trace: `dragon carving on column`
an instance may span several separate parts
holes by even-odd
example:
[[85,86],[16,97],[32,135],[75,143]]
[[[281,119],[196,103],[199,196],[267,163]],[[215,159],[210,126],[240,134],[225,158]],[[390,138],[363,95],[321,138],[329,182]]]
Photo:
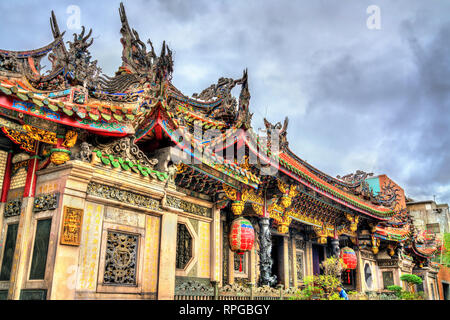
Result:
[[260,256],[260,284],[272,286],[276,284],[277,279],[276,275],[272,275],[272,268],[273,260],[271,257],[272,244],[271,237],[271,233],[269,227],[269,218],[262,218],[259,222],[260,226],[260,235],[259,233],[260,241],[260,248],[259,252]]

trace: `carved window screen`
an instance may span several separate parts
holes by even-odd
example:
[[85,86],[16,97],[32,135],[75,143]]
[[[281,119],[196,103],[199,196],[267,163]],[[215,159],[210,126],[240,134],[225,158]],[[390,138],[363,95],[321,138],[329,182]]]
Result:
[[107,235],[107,239],[105,261],[105,270],[103,278],[103,283],[109,285],[136,285],[137,260],[138,240],[139,235],[135,235],[112,231],[108,231]]
[[303,281],[304,275],[304,251],[300,250],[297,250],[296,253],[296,262],[297,280],[301,282]]
[[387,289],[388,286],[394,285],[393,272],[391,271],[385,271],[383,272],[382,273],[383,283],[384,289]]
[[192,257],[192,237],[188,229],[185,224],[178,224],[177,231],[177,239],[176,262],[176,269],[184,269]]

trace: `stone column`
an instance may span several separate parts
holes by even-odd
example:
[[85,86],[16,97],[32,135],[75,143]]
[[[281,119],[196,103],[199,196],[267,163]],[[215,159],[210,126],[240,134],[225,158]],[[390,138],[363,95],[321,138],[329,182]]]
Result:
[[[95,291],[97,279],[102,227],[103,215],[103,206],[98,205],[98,209],[95,213],[98,219],[96,223],[90,222],[92,206],[86,206],[86,201],[88,184],[92,177],[94,171],[90,164],[83,162],[73,161],[57,167],[56,171],[48,171],[44,174],[58,175],[61,184],[60,189],[60,204],[55,212],[53,216],[52,234],[49,240],[57,243],[56,248],[50,252],[50,260],[54,259],[53,266],[50,266],[51,280],[51,286],[49,289],[49,299],[54,300],[72,300],[76,298],[76,291]],[[64,223],[64,207],[72,207],[70,208],[83,209],[82,214],[81,241],[80,245],[61,245],[62,227]],[[86,284],[82,283],[81,278],[87,273],[91,273],[86,280]],[[84,254],[80,255],[80,252],[88,252],[87,245],[90,250],[89,254]],[[92,237],[95,233],[96,237]]]
[[235,253],[229,249],[228,250],[228,284],[233,284],[234,282],[234,255]]
[[357,263],[355,280],[356,284],[355,282],[356,291],[361,292],[362,292],[363,288],[362,287],[362,283],[361,279],[362,275],[362,271],[360,270],[363,270],[361,266],[363,261],[361,257],[361,253],[360,250],[355,250],[355,252],[357,259]]
[[162,217],[160,248],[159,274],[158,285],[158,293],[157,295],[159,300],[171,300],[174,298],[175,282],[176,251],[177,221],[178,219],[177,214],[173,213],[165,212]]
[[213,221],[211,223],[211,229],[210,227],[211,232],[210,239],[211,246],[210,265],[211,266],[210,271],[210,281],[220,282],[220,274],[221,248],[220,243],[221,245],[220,220],[220,210],[214,205],[212,212]]
[[339,243],[339,239],[338,238],[334,238],[330,240],[332,241],[331,242],[332,254],[334,257],[339,257],[340,253]]
[[271,233],[269,227],[269,218],[261,218],[259,222],[260,226],[260,231],[259,235],[260,241],[260,285],[275,285],[277,280],[275,275],[272,275],[272,268],[273,260],[271,257],[272,244]]
[[255,245],[249,253],[250,257],[250,262],[249,279],[251,284],[254,285],[255,285],[256,279],[256,270],[257,266],[256,261],[256,250]]
[[289,254],[288,245],[289,238],[287,237],[283,237],[283,276],[282,283],[284,286],[284,288],[289,288]]
[[[0,206],[0,240],[1,238],[1,231],[3,227],[4,212],[7,200],[7,196],[10,188],[11,173],[12,165],[12,158],[13,154],[12,151],[9,151],[7,157],[6,164],[5,162],[5,167],[4,176],[2,177],[3,181],[1,193]],[[6,234],[5,237],[6,239]]]
[[8,299],[14,300],[18,300],[20,296],[20,292],[27,275],[27,263],[31,247],[32,247],[31,242],[33,238],[33,233],[31,229],[33,216],[32,212],[34,201],[36,182],[36,173],[38,164],[38,160],[37,156],[33,156],[28,163],[28,168],[22,203],[20,219],[19,220],[18,232],[16,240],[16,244],[11,271],[10,286],[8,294]]
[[[298,285],[297,272],[297,252],[296,248],[295,237],[292,236],[290,239],[292,248],[292,260],[291,267],[292,273],[290,276],[293,280],[293,285],[296,289]],[[305,263],[305,261],[302,262]]]

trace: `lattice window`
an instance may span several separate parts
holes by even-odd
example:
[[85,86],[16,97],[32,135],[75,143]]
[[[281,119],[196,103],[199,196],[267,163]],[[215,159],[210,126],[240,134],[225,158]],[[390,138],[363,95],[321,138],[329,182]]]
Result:
[[387,289],[388,286],[394,285],[393,272],[391,271],[386,271],[382,272],[382,273],[384,289]]
[[304,275],[304,256],[303,251],[297,251],[296,254],[296,265],[297,277],[298,281],[303,281]]
[[177,231],[177,240],[176,263],[176,269],[184,269],[192,257],[192,237],[186,225],[184,224],[178,224]]
[[426,226],[426,230],[432,233],[440,233],[440,224],[438,223],[434,223],[430,224],[427,224]]
[[137,258],[138,242],[138,235],[126,234],[125,233],[109,231],[107,235],[107,239],[105,261],[104,284],[132,285],[136,285]]

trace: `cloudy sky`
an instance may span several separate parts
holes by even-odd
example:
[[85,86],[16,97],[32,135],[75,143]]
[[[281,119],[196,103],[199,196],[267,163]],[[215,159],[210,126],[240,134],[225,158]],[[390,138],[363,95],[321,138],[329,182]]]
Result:
[[[157,51],[164,39],[174,51],[174,65],[173,84],[187,95],[199,92],[222,77],[240,78],[243,68],[248,68],[254,129],[262,128],[264,116],[274,123],[289,117],[288,139],[292,150],[317,168],[333,176],[347,174],[359,169],[377,174],[386,174],[404,188],[407,195],[417,200],[433,199],[434,194],[438,202],[450,202],[450,0],[348,0],[342,1],[310,0],[197,0],[124,1],[130,25],[138,31],[142,40],[151,39]],[[79,7],[81,24],[93,29],[94,43],[90,51],[106,74],[112,75],[121,64],[120,21],[118,13],[119,1],[29,1],[1,1],[0,49],[23,50],[41,47],[53,40],[49,24],[50,10],[55,10],[61,30],[66,30],[66,41],[76,32],[71,4]],[[379,8],[379,29],[369,29],[367,21],[374,23],[372,11],[366,9],[373,4]]]

